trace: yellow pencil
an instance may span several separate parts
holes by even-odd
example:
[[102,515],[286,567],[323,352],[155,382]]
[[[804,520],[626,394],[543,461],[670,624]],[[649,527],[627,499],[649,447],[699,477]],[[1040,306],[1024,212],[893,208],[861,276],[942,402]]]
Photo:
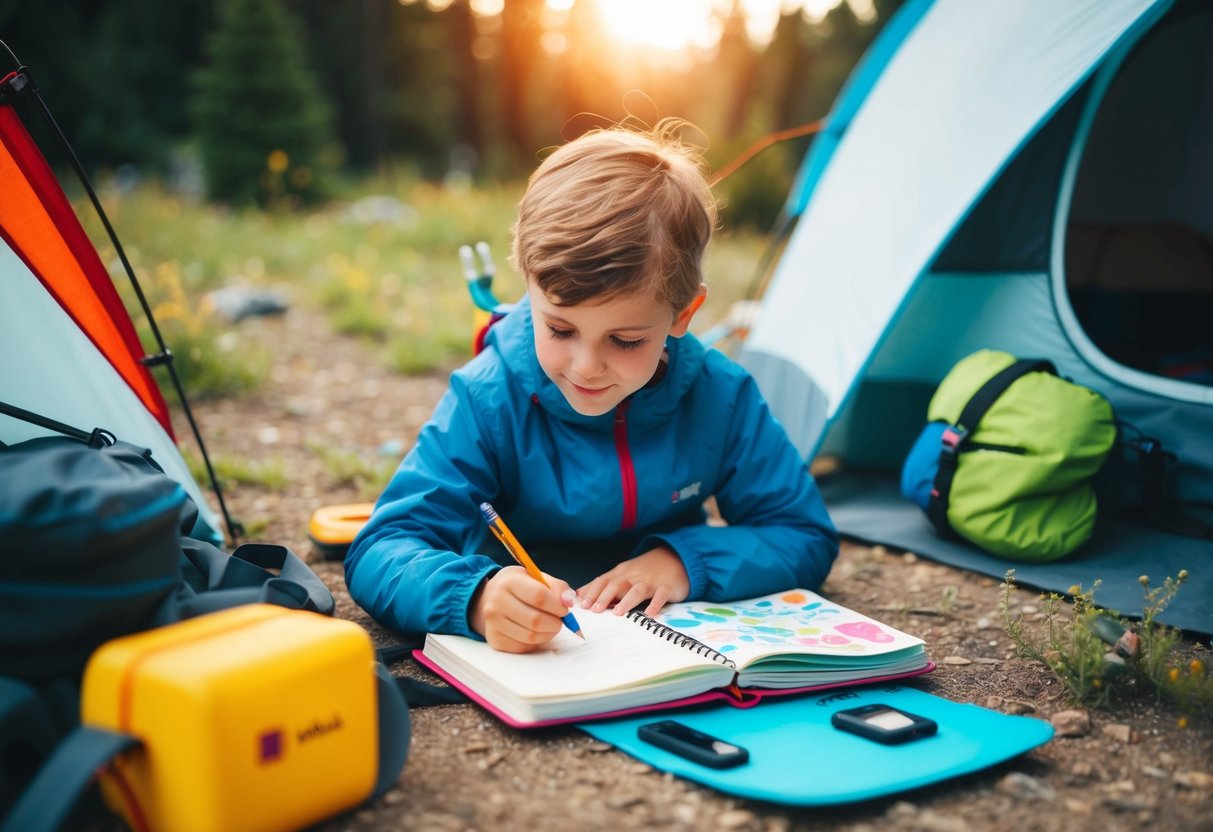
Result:
[[[534,578],[544,585],[550,587],[542,573],[526,551],[505,524],[491,504],[483,501],[480,505],[480,510],[491,531],[518,563]],[[584,640],[585,636],[571,611],[562,618],[568,629]]]

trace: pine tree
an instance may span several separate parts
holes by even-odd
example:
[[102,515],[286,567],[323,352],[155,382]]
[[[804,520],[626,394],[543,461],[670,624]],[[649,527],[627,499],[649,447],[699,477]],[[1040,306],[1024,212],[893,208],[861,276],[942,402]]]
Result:
[[297,24],[280,0],[221,0],[218,25],[206,41],[209,65],[197,73],[192,109],[201,159],[205,169],[209,197],[235,203],[274,205],[315,198],[323,195],[323,155],[331,140],[330,108],[309,70]]

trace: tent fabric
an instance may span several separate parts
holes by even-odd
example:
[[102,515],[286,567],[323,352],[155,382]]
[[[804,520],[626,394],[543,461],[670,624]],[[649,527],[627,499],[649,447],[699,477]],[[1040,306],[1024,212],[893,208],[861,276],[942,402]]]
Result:
[[[772,280],[758,318],[739,357],[760,382],[775,413],[806,457],[812,452],[904,300],[907,291],[993,179],[1044,120],[1088,77],[1098,62],[1128,30],[1156,15],[1163,4],[1154,0],[1099,1],[1010,0],[985,4],[977,15],[970,3],[937,1],[924,12],[912,3],[913,13],[922,15],[865,96],[815,186]],[[815,165],[811,150],[805,166]]]
[[[1104,602],[1129,615],[1141,615],[1138,575],[1187,568],[1195,577],[1213,558],[1213,543],[1109,521],[1082,555],[1028,568],[935,535],[917,508],[896,494],[896,474],[923,424],[933,390],[957,361],[983,347],[1053,361],[1062,375],[1102,392],[1121,419],[1177,455],[1173,495],[1191,515],[1213,504],[1213,387],[1113,353],[1120,346],[1176,349],[1193,343],[1213,358],[1213,173],[1213,60],[1213,5],[1204,0],[1072,0],[996,0],[975,9],[963,0],[910,0],[885,28],[830,114],[830,124],[809,150],[785,210],[799,216],[738,359],[750,369],[776,415],[806,458],[835,457],[843,474],[821,480],[831,514],[844,536],[891,545],[997,577],[1014,565],[1023,581],[1058,593],[1102,577]],[[1161,621],[1202,632],[1213,631],[1207,612],[1207,584],[1185,587]],[[1155,306],[1160,312],[1142,332],[1127,327]],[[1115,316],[1098,304],[1115,300]]]
[[[224,542],[219,523],[174,442],[168,408],[150,371],[140,361],[144,353],[134,326],[111,279],[50,168],[13,107],[13,98],[0,95],[0,284],[4,296],[0,310],[0,401],[86,431],[101,427],[123,440],[149,449],[167,474],[184,487],[200,509],[193,536],[220,545]],[[44,434],[48,431],[9,417],[0,417],[0,442],[11,444]]]
[[0,235],[100,350],[166,431],[172,434],[167,406],[148,370],[138,361],[144,354],[137,335],[110,278],[44,158],[11,108],[0,106],[0,179],[5,185],[5,197],[0,203]]

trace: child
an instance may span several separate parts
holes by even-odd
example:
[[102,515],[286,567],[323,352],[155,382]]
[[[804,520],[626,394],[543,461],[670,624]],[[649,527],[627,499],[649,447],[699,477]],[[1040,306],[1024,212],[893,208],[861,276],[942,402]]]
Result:
[[[494,648],[514,652],[531,651],[555,637],[570,606],[621,614],[647,599],[647,614],[683,599],[731,600],[797,587],[818,588],[837,553],[838,539],[815,484],[745,370],[686,333],[705,294],[700,264],[716,218],[714,201],[697,158],[672,135],[677,126],[666,123],[648,135],[617,128],[587,134],[552,152],[532,174],[515,223],[512,260],[526,280],[527,295],[489,331],[484,351],[452,376],[449,387],[347,553],[346,578],[353,599],[389,629],[482,635]],[[489,533],[478,506],[489,501],[551,579],[549,588],[527,574]],[[713,495],[726,526],[705,524],[704,502]]]

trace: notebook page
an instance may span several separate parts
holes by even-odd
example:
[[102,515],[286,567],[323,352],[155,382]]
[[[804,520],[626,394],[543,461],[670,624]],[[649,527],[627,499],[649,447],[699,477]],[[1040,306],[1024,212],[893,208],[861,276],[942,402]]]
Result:
[[842,606],[808,590],[796,589],[738,602],[689,602],[667,605],[657,617],[666,625],[686,634],[718,651],[743,668],[765,657],[780,655],[793,662],[797,655],[820,657],[832,668],[879,666],[882,662],[875,658],[898,652],[916,652],[924,646],[922,640]]
[[583,696],[595,693],[641,686],[650,681],[707,669],[713,676],[722,676],[725,683],[731,679],[731,670],[652,634],[634,622],[608,612],[599,613],[578,609],[574,612],[586,636],[584,642],[565,629],[543,649],[528,654],[514,654],[497,651],[482,642],[459,636],[428,634],[424,653],[446,670],[490,697],[493,690],[506,691],[511,696],[526,699],[546,699]]

